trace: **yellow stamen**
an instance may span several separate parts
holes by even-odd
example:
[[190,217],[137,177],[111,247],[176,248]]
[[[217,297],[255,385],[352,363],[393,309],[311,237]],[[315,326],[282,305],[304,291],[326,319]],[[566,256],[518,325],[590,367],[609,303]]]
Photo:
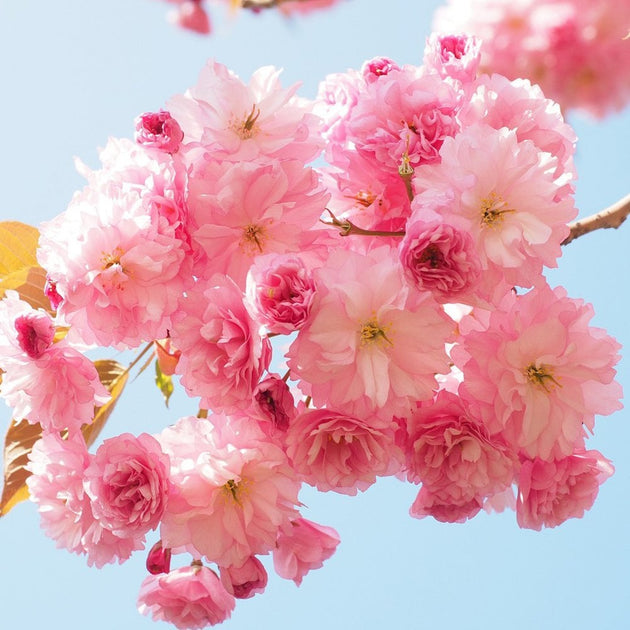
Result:
[[507,202],[493,190],[488,197],[481,199],[481,223],[483,227],[496,227],[502,223],[505,214],[515,212],[515,209],[509,208]]

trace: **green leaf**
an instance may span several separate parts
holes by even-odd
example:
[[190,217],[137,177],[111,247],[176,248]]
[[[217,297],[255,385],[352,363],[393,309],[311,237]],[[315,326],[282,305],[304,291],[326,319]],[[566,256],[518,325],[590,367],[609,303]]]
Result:
[[156,374],[155,378],[155,382],[157,386],[163,395],[165,404],[168,409],[169,400],[174,390],[171,376],[165,375],[162,371],[160,367],[159,361],[156,360],[155,365],[155,370]]

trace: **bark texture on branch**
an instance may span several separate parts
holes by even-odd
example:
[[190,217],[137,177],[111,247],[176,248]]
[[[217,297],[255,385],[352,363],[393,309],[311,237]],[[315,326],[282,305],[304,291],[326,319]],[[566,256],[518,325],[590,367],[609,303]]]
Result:
[[570,235],[563,241],[562,245],[566,245],[580,236],[599,229],[610,228],[618,228],[626,219],[630,213],[630,193],[623,198],[610,206],[599,212],[590,216],[575,221],[570,224]]

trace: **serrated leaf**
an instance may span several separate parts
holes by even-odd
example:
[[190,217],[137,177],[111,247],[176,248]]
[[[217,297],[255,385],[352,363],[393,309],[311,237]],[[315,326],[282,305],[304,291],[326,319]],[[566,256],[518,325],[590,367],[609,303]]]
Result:
[[155,382],[157,386],[160,390],[163,396],[166,407],[168,408],[169,400],[174,390],[174,388],[171,376],[164,374],[161,369],[159,361],[156,360],[155,365],[155,370],[156,374],[155,378]]
[[[31,424],[24,420],[18,423],[13,419],[5,437],[4,456],[4,484],[0,501],[0,516],[6,515],[14,506],[28,498],[28,490],[26,484],[26,480],[30,474],[25,468],[28,462],[28,458],[34,444],[41,437],[42,431],[40,424]],[[101,381],[111,394],[111,399],[104,405],[96,409],[95,416],[93,422],[82,426],[82,432],[88,447],[93,444],[108,420],[128,380],[128,370],[117,361],[105,359],[95,361],[94,363]]]
[[31,473],[25,469],[28,462],[28,457],[35,442],[39,440],[42,431],[40,424],[31,424],[24,420],[18,422],[12,420],[5,438],[4,453],[4,484],[0,501],[0,517],[6,514],[16,505],[29,497],[26,480]]

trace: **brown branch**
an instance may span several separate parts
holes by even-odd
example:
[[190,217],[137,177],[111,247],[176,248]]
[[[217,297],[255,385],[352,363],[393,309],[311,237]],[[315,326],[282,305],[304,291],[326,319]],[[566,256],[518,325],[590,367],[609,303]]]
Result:
[[582,235],[586,234],[599,229],[612,228],[618,228],[626,219],[630,213],[630,193],[623,198],[601,211],[585,218],[576,220],[569,225],[570,229],[570,234],[561,244],[566,245]]
[[[244,9],[251,9],[256,11],[258,10],[272,8],[277,7],[289,0],[240,0],[240,6]],[[297,2],[307,2],[311,0],[291,0]]]
[[341,236],[348,236],[352,234],[358,235],[369,236],[403,237],[406,233],[403,231],[392,231],[370,230],[366,230],[357,226],[347,219],[338,219],[327,207],[326,210],[331,218],[331,222],[320,220],[323,224],[335,227],[339,229]]

